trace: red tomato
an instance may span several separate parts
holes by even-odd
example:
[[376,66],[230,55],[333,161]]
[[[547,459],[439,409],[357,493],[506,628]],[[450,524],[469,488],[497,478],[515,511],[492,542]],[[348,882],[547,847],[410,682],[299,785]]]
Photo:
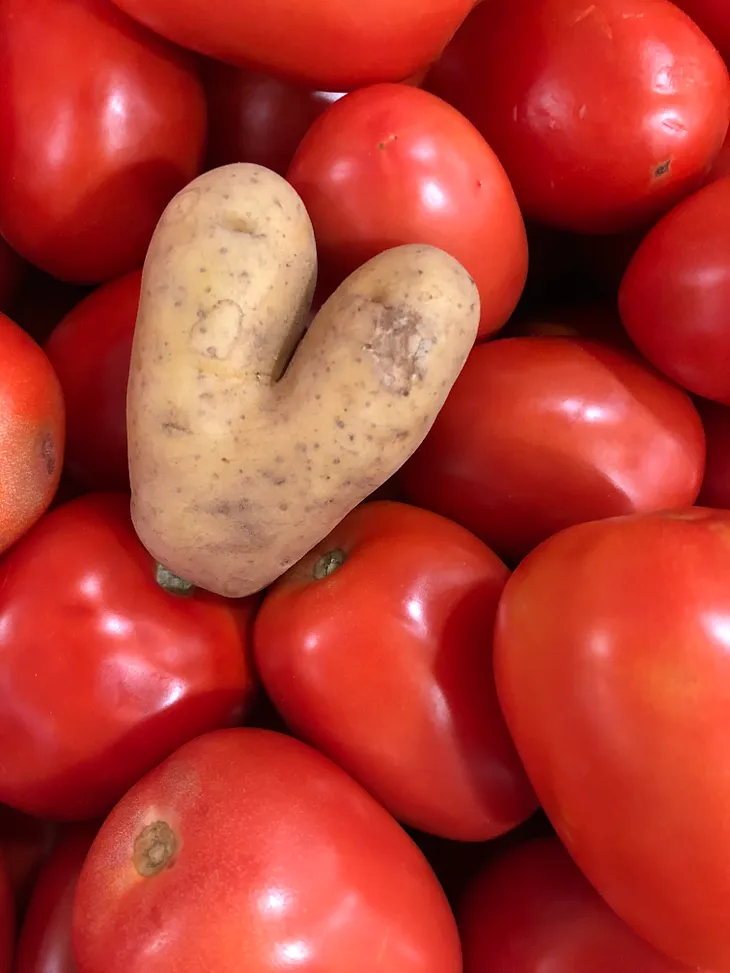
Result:
[[10,973],[11,968],[15,934],[15,914],[10,886],[3,861],[0,859],[0,973]]
[[0,805],[0,858],[4,861],[18,913],[22,914],[33,890],[39,871],[52,849],[56,839],[57,827],[54,823],[29,816],[4,805]]
[[612,232],[638,225],[667,209],[699,184],[725,138],[730,110],[730,80],[721,57],[700,30],[668,0],[512,0],[508,3],[484,3],[476,7],[434,69],[426,85],[472,119],[497,154],[510,177],[526,217],[582,232]]
[[199,0],[114,0],[117,6],[167,38],[216,59],[287,77],[311,88],[342,91],[381,81],[400,81],[427,67],[439,54],[470,9],[475,0],[371,0],[367,3],[353,3],[349,0],[319,0],[315,4],[294,0],[235,0],[210,0],[202,5]]
[[188,744],[148,775],[124,797],[104,824],[81,873],[74,910],[73,937],[80,973],[264,973],[295,969],[308,973],[461,973],[460,947],[454,920],[442,891],[421,853],[383,808],[334,764],[301,742],[266,730],[238,729],[208,734]]
[[208,102],[208,167],[213,168],[235,162],[249,162],[264,166],[284,175],[301,140],[310,126],[328,105],[339,98],[339,94],[315,91],[266,75],[214,61],[207,61],[203,76]]
[[4,40],[0,64],[0,129],[3,133],[3,149],[0,155],[0,230],[14,248],[33,263],[57,277],[72,281],[95,282],[118,276],[141,265],[154,227],[168,201],[200,169],[205,135],[205,104],[202,86],[185,56],[120,13],[106,0],[4,0],[0,8],[0,34]]
[[461,261],[479,286],[482,309],[479,334],[483,338],[497,331],[512,313],[523,289],[527,272],[527,243],[524,225],[512,188],[499,160],[473,126],[450,106],[426,92],[407,85],[379,85],[350,94],[328,109],[305,135],[286,176],[305,202],[314,226],[322,269],[338,283],[369,258],[388,248],[409,243],[431,244],[447,251]]
[[698,503],[704,506],[713,508],[730,509],[730,408],[707,400],[697,399],[696,404],[703,423],[706,439],[706,468]]
[[464,952],[464,973],[541,973],[548,971],[563,973],[689,973],[688,969],[659,953],[637,936],[606,904],[590,885],[555,838],[545,838],[520,845],[506,852],[482,871],[468,891],[460,911],[460,927]]
[[66,468],[75,480],[89,489],[129,489],[126,420],[126,396],[133,339],[141,286],[141,271],[134,272],[103,285],[76,306],[53,331],[46,345],[46,352],[59,377],[64,395],[67,419]]
[[426,440],[400,474],[405,494],[412,502],[450,517],[479,536],[510,563],[514,563],[545,538],[572,524],[627,513],[666,509],[693,503],[699,491],[705,463],[704,435],[699,417],[689,398],[626,352],[595,342],[563,337],[527,337],[500,340],[475,348]]
[[8,311],[22,281],[26,267],[24,262],[7,243],[4,239],[0,236],[0,311]]
[[689,15],[706,34],[720,51],[726,61],[730,60],[730,7],[726,0],[675,0],[676,4]]
[[85,825],[71,829],[58,845],[40,875],[21,930],[13,973],[79,973],[71,946],[71,924],[75,891],[83,863],[98,829],[94,826]]
[[258,669],[271,700],[294,731],[344,768],[399,819],[422,830],[465,841],[486,840],[514,827],[535,812],[536,802],[503,723],[493,686],[490,633],[508,570],[486,546],[462,528],[429,512],[395,502],[374,502],[357,508],[324,540],[270,589],[256,621],[254,643]]
[[580,868],[605,899],[642,937],[678,961],[716,971],[730,969],[730,932],[726,908],[730,897],[730,776],[727,772],[727,732],[730,696],[730,514],[697,509],[685,512],[628,517],[576,526],[549,540],[521,564],[506,586],[499,610],[495,641],[495,670],[502,709],[543,807]]
[[186,597],[171,593],[156,578],[155,564],[134,533],[125,494],[88,495],[50,512],[0,563],[0,669],[0,800],[32,814],[62,820],[87,819],[103,814],[140,775],[192,736],[239,720],[252,692],[253,678],[248,652],[255,600],[229,601],[199,590]]
[[730,330],[727,326],[727,308],[730,301],[730,224],[726,217],[730,203],[730,177],[713,183],[679,204],[650,231],[636,252],[623,279],[619,296],[619,308],[625,327],[638,348],[656,367],[687,389],[707,398],[730,404]]
[[51,502],[59,482],[64,452],[64,404],[59,382],[46,356],[36,343],[4,314],[0,313],[0,455],[2,459],[2,475],[0,479],[0,553],[6,550],[40,518]]
[[710,170],[706,178],[706,184],[730,175],[730,130],[719,153],[716,157]]

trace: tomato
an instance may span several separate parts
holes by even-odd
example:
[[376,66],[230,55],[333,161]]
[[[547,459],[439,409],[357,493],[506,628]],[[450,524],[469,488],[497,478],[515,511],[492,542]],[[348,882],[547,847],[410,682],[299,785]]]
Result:
[[322,269],[338,283],[370,257],[390,247],[411,243],[431,244],[449,252],[463,263],[479,287],[482,309],[479,333],[484,338],[499,329],[513,311],[523,289],[527,272],[527,243],[524,225],[512,188],[499,160],[473,126],[449,105],[422,90],[406,85],[379,85],[347,95],[329,109],[313,124],[297,151],[287,177],[303,199],[313,222]]
[[726,61],[730,60],[730,8],[725,0],[676,0],[677,6],[684,10],[706,34],[720,51]]
[[627,513],[665,509],[693,503],[699,491],[704,470],[705,446],[700,418],[688,397],[622,350],[586,340],[563,337],[525,337],[500,340],[475,348],[426,440],[400,473],[405,495],[414,503],[443,514],[471,530],[510,563],[514,563],[545,538],[572,524]]
[[85,825],[71,828],[57,846],[40,875],[21,930],[13,973],[79,973],[71,946],[71,925],[74,895],[83,863],[98,829],[97,825]]
[[730,509],[730,407],[698,398],[696,404],[703,423],[706,439],[706,468],[698,503],[706,507]]
[[0,481],[0,554],[4,551],[32,526],[49,506],[58,485],[64,454],[64,407],[61,389],[55,373],[46,356],[36,343],[9,318],[0,312],[0,454],[3,466]]
[[726,905],[730,895],[730,844],[727,840],[730,779],[726,769],[728,714],[730,710],[730,514],[691,508],[684,512],[625,517],[573,527],[550,539],[520,565],[506,586],[498,614],[495,641],[495,669],[500,700],[512,735],[544,808],[575,861],[606,901],[646,940],[678,961],[712,971],[730,969],[730,935]]
[[590,885],[555,838],[544,838],[524,843],[508,851],[484,868],[467,891],[459,915],[466,973],[539,973],[550,970],[563,973],[689,973],[685,967],[667,958],[640,939],[605,903]]
[[505,166],[526,217],[584,233],[614,232],[639,225],[661,213],[699,184],[726,136],[730,111],[730,82],[722,58],[695,25],[668,0],[512,0],[508,3],[483,3],[475,8],[427,79],[427,87],[462,111],[480,130]]
[[22,260],[0,235],[0,311],[8,311],[15,296],[22,282],[26,267]]
[[503,723],[493,686],[490,634],[508,570],[488,548],[462,528],[428,511],[388,501],[366,504],[356,509],[326,538],[269,590],[256,621],[254,642],[257,667],[271,700],[293,730],[345,769],[399,819],[415,827],[450,838],[471,841],[486,840],[512,828],[531,815],[537,805]]
[[310,973],[461,973],[460,947],[454,920],[442,891],[421,853],[395,822],[364,790],[321,754],[291,738],[265,730],[238,729],[208,734],[186,745],[146,777],[123,798],[102,827],[82,870],[74,909],[73,940],[80,973],[274,973],[291,968]]
[[24,911],[34,887],[39,871],[52,849],[56,839],[58,829],[54,823],[26,815],[4,805],[0,805],[0,859],[4,861],[14,900],[19,914]]
[[310,126],[328,105],[339,98],[338,94],[311,90],[271,76],[215,61],[208,61],[204,66],[203,78],[208,100],[208,166],[212,168],[240,161],[256,163],[284,175],[302,138]]
[[88,819],[103,814],[139,776],[193,735],[238,721],[252,694],[253,680],[249,650],[255,600],[229,601],[198,590],[186,597],[171,592],[157,576],[155,563],[140,544],[131,524],[128,498],[121,494],[91,494],[51,511],[0,563],[0,667],[5,675],[0,683],[0,800],[27,812],[58,820]]
[[730,225],[725,217],[730,201],[730,178],[723,178],[711,184],[678,205],[651,230],[635,253],[623,279],[619,296],[619,308],[625,327],[638,348],[656,367],[687,389],[706,398],[730,404],[730,331],[727,327],[727,306],[730,299]]
[[472,6],[475,0],[372,0],[368,3],[353,3],[348,0],[319,0],[314,4],[297,0],[235,0],[209,0],[204,5],[197,0],[114,0],[118,7],[169,39],[219,60],[286,77],[312,88],[343,91],[380,81],[400,81],[427,67],[439,54]]
[[154,228],[168,200],[200,170],[205,136],[205,104],[202,86],[186,56],[124,16],[106,0],[4,0],[0,8],[0,35],[4,41],[0,66],[0,129],[3,133],[3,150],[0,156],[0,231],[19,253],[54,276],[71,281],[94,282],[117,276],[141,265]]
[[11,890],[4,864],[0,859],[0,973],[10,973],[12,962],[15,932],[15,915]]
[[134,272],[103,285],[78,304],[52,332],[45,350],[60,379],[65,399],[67,420],[66,468],[76,481],[90,489],[129,489],[126,420],[126,396],[132,346],[141,286],[141,271]]

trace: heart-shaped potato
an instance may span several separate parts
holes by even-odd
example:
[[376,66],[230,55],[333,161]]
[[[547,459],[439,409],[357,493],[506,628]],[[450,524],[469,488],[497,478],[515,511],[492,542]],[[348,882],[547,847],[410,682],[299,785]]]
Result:
[[390,477],[422,442],[461,369],[475,339],[480,303],[474,282],[459,263],[440,249],[414,245],[390,249],[366,263],[341,285],[306,328],[316,275],[316,251],[310,220],[298,195],[282,177],[255,165],[236,164],[205,173],[174,198],[161,219],[148,251],[134,341],[128,396],[128,427],[133,520],[142,542],[162,565],[188,582],[227,596],[244,596],[264,588],[320,541],[350,510]]
[[344,91],[376,82],[402,81],[423,70],[436,60],[474,4],[474,0],[370,0],[364,3],[347,0],[205,0],[113,0],[118,7],[159,34],[183,46],[226,62],[255,68],[267,73],[279,75],[316,89]]

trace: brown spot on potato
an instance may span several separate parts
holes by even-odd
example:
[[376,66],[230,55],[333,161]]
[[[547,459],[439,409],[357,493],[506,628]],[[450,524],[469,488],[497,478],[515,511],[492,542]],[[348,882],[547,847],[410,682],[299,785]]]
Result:
[[426,333],[422,315],[405,304],[382,304],[376,300],[374,308],[372,337],[363,347],[371,356],[374,368],[382,386],[387,390],[403,396],[409,396],[413,383],[425,379],[427,358],[436,341],[435,335]]
[[203,315],[192,327],[190,333],[190,347],[196,352],[220,360],[228,359],[241,334],[243,321],[243,311],[239,304],[227,299],[219,302],[209,311],[197,312]]

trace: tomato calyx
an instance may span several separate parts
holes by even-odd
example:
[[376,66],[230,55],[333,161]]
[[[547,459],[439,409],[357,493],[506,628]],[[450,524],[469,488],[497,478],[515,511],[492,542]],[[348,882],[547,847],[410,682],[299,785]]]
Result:
[[159,586],[169,593],[182,597],[189,596],[195,589],[195,585],[173,573],[163,565],[158,563],[156,569],[156,581]]
[[144,828],[136,838],[134,843],[133,860],[134,866],[140,876],[147,878],[157,875],[171,864],[176,857],[179,846],[178,837],[171,827],[165,821],[157,821]]
[[341,548],[336,548],[319,557],[313,566],[313,576],[315,580],[322,580],[332,574],[337,570],[345,563],[347,556]]

